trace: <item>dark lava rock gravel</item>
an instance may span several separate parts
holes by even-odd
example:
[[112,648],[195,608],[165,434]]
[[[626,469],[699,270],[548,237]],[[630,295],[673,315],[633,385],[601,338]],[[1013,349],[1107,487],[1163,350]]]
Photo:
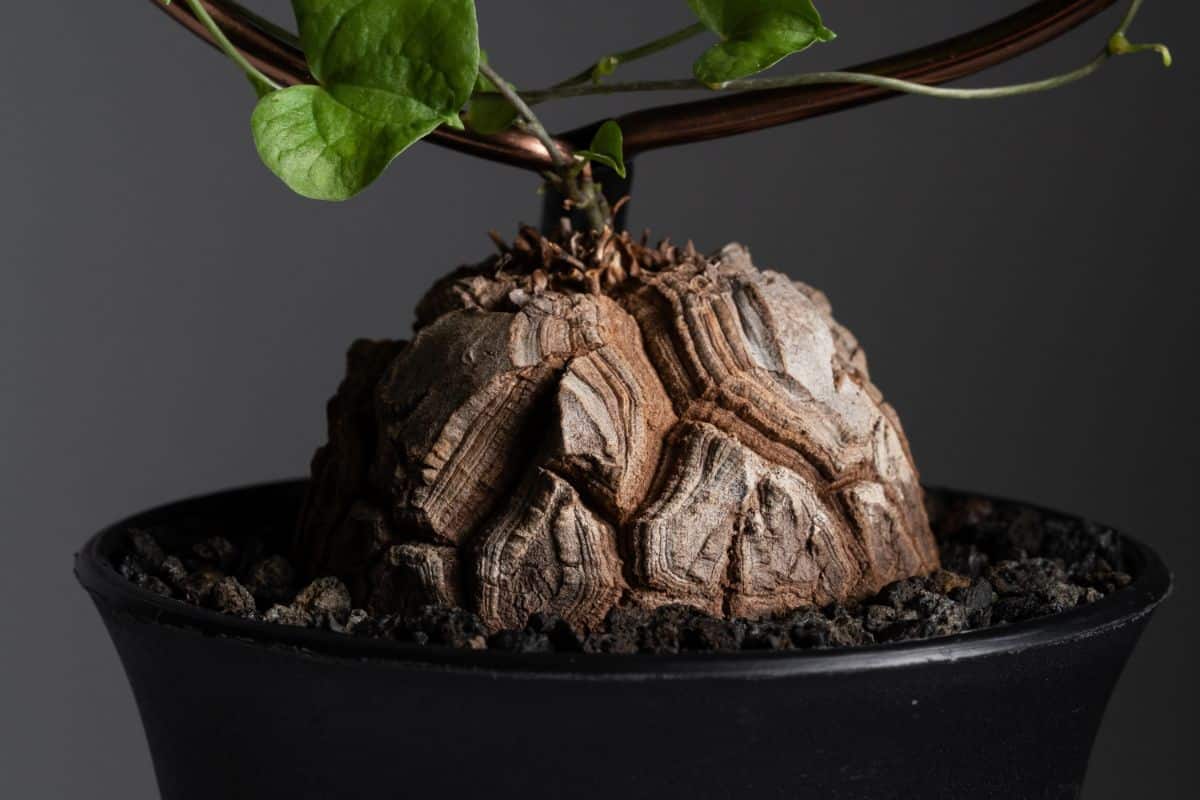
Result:
[[930,510],[944,568],[929,576],[897,581],[863,602],[802,609],[757,619],[720,619],[687,606],[673,605],[650,610],[620,606],[610,613],[601,628],[584,634],[554,616],[535,614],[523,629],[488,634],[474,613],[461,609],[429,606],[412,616],[376,616],[352,607],[351,594],[338,578],[324,577],[303,584],[287,558],[267,551],[260,540],[251,538],[241,548],[223,537],[189,538],[190,546],[170,547],[182,539],[172,531],[130,530],[117,565],[123,576],[150,592],[245,618],[419,644],[517,652],[656,653],[783,650],[844,647],[938,637],[1052,614],[1090,603],[1129,584],[1116,532],[1101,526],[980,499],[944,501],[931,494]]

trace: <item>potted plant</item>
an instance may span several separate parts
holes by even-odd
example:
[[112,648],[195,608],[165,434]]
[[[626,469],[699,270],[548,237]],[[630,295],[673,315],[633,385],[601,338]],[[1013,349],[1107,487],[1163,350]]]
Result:
[[[419,299],[412,341],[358,341],[329,410],[329,441],[314,457],[311,480],[230,491],[143,512],[96,535],[76,558],[76,571],[114,637],[138,699],[164,797],[364,797],[384,792],[597,797],[626,796],[1077,796],[1106,699],[1151,612],[1171,588],[1167,569],[1145,545],[1073,516],[968,493],[923,489],[899,419],[872,381],[862,349],[819,291],[756,265],[736,244],[711,255],[625,231],[631,156],[656,147],[753,130],[908,92],[965,101],[1047,91],[1086,77],[1117,56],[1166,47],[1131,43],[1126,35],[1142,3],[1134,0],[1097,56],[1079,68],[1041,81],[981,90],[936,86],[1037,46],[1112,4],[1112,0],[1043,0],[996,24],[931,47],[852,70],[754,78],[779,60],[834,39],[811,0],[690,0],[692,23],[537,91],[514,88],[481,53],[473,0],[294,0],[298,38],[231,3],[188,0],[163,7],[232,58],[259,96],[251,127],[262,161],[296,193],[342,201],[367,188],[403,150],[422,138],[536,171],[547,188],[544,229],[523,228],[491,258],[448,274]],[[667,89],[706,92],[713,97],[550,135],[534,109],[558,98]],[[716,36],[686,80],[621,81],[620,66],[703,34]]]

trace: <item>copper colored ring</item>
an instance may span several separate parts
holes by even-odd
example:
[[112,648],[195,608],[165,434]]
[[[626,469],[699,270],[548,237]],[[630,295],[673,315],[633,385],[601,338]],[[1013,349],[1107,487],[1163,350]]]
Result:
[[[618,118],[623,130],[626,157],[659,148],[747,133],[881,100],[896,95],[891,91],[860,85],[824,85],[750,91],[635,111]],[[934,85],[965,77],[1018,56],[1060,36],[1114,4],[1117,0],[1040,0],[1011,15],[986,26],[919,49],[849,68]],[[224,0],[201,0],[232,42],[263,72],[284,85],[312,82],[303,54],[289,38],[250,12]],[[512,130],[497,135],[485,136],[442,126],[428,137],[434,143],[490,160],[539,171],[552,167],[546,150],[533,136]],[[165,4],[158,0],[151,2],[211,45],[212,38],[182,2]],[[567,147],[587,142],[595,124],[559,135]]]

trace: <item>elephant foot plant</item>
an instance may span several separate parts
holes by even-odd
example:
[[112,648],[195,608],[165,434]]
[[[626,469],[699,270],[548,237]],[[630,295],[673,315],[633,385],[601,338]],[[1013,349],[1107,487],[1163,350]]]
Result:
[[[513,87],[481,54],[473,0],[293,0],[306,75],[287,36],[227,3],[190,0],[171,12],[202,30],[243,69],[260,97],[250,122],[261,160],[291,189],[312,199],[345,200],[369,186],[394,158],[423,137],[534,169],[577,221],[545,235],[526,228],[495,257],[442,278],[419,302],[412,341],[358,341],[350,351],[348,375],[329,406],[329,443],[319,451],[291,557],[309,576],[334,575],[346,581],[355,601],[376,613],[411,613],[430,605],[469,608],[489,632],[520,627],[534,614],[552,614],[580,630],[596,629],[616,607],[690,606],[717,617],[755,617],[873,596],[889,583],[938,570],[939,558],[912,455],[897,416],[870,379],[863,351],[821,293],[778,272],[757,269],[738,244],[707,257],[691,247],[636,240],[613,223],[623,198],[606,196],[602,183],[624,175],[630,150],[753,129],[898,92],[964,100],[1008,97],[1057,88],[1092,74],[1113,57],[1153,49],[1170,65],[1165,46],[1132,44],[1126,34],[1142,3],[1134,0],[1099,54],[1078,69],[1040,81],[996,88],[954,89],[892,75],[919,66],[753,77],[785,58],[835,38],[810,0],[689,0],[696,21],[678,31],[606,58],[543,90]],[[569,96],[693,89],[719,97],[680,108],[704,124],[676,127],[642,111],[638,128],[610,119],[560,138],[549,135],[533,108]],[[620,66],[701,35],[716,35],[687,80],[612,81]],[[1068,26],[1113,0],[1037,3],[1052,25]],[[960,75],[986,58],[959,54]],[[956,76],[949,67],[929,81]]]
[[313,488],[302,520],[298,546],[309,571],[357,577],[356,592],[373,611],[414,612],[427,603],[471,607],[490,629],[520,628],[533,613],[551,613],[584,630],[596,626],[617,603],[692,605],[715,615],[750,617],[873,594],[890,582],[935,569],[939,562],[915,469],[899,421],[868,377],[864,354],[819,293],[778,273],[758,271],[744,248],[729,245],[713,260],[689,248],[649,247],[607,229],[548,240],[529,230],[496,258],[445,278],[419,302],[416,337],[409,343],[359,342],[351,352],[349,376],[330,407],[330,443],[315,459]]

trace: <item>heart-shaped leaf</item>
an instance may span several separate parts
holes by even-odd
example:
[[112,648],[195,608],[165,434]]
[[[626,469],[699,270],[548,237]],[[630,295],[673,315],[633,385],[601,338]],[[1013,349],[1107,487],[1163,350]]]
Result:
[[315,199],[344,200],[370,185],[395,157],[444,122],[458,124],[457,113],[471,93],[478,70],[479,50],[474,0],[292,0],[309,68],[321,85],[295,87],[263,96],[251,118],[258,153],[269,168],[297,193]]
[[332,201],[344,200],[356,194],[376,179],[395,157],[439,125],[441,120],[413,101],[408,124],[397,123],[395,119],[404,114],[401,102],[392,98],[386,121],[361,114],[348,106],[322,87],[305,85],[274,92],[259,101],[252,117],[252,130],[258,151],[265,164],[295,192],[308,198]]
[[721,37],[722,41],[706,51],[694,65],[695,78],[708,85],[715,86],[765,70],[789,55],[805,50],[813,44],[832,40],[836,35],[823,25],[821,17],[811,0],[689,0],[689,4],[704,25]]

